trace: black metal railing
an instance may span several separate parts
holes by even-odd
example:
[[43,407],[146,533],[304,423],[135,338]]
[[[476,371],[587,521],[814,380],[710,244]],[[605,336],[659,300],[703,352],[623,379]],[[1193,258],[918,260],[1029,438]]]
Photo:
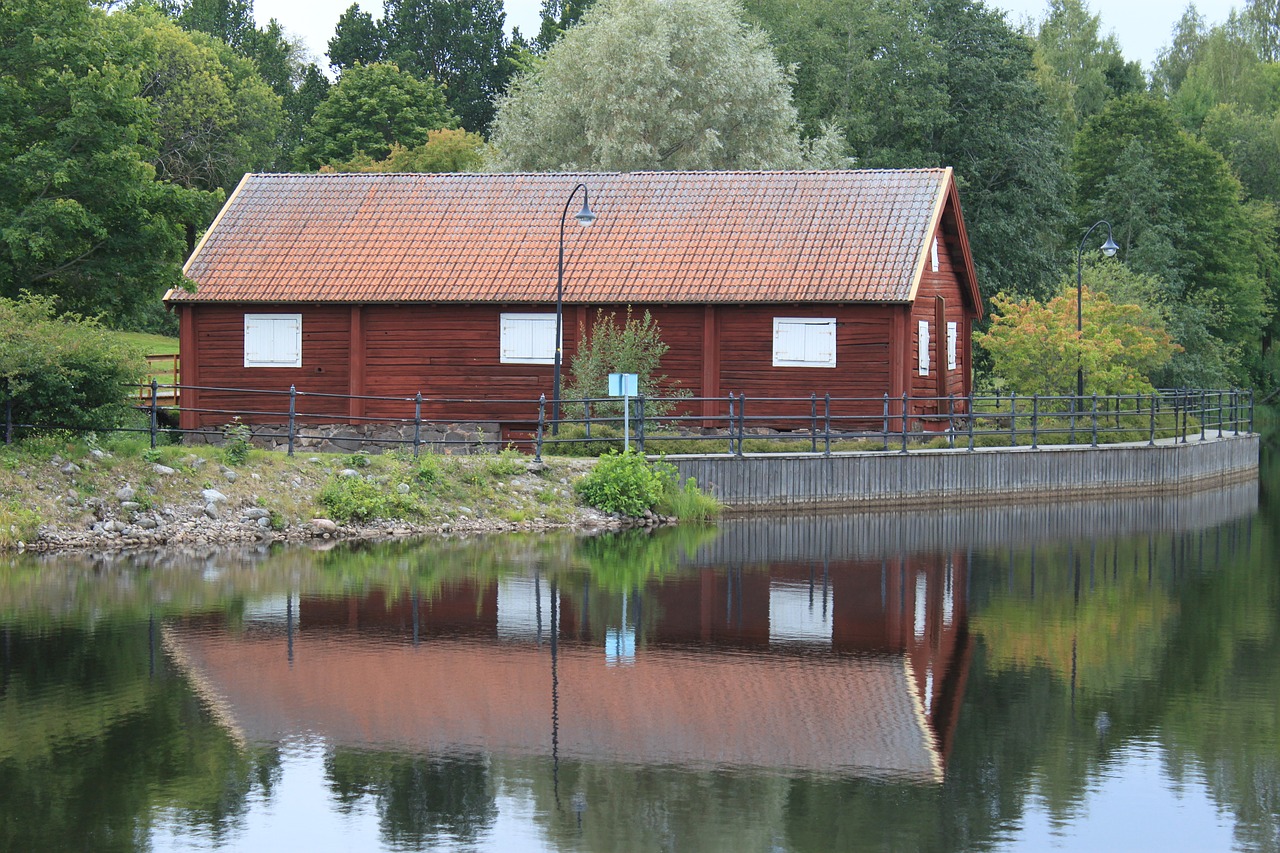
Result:
[[[317,437],[317,425],[341,424],[364,428],[364,435],[344,435],[344,441],[366,447],[447,450],[452,443],[495,447],[513,443],[541,457],[542,453],[588,455],[628,443],[641,452],[743,454],[761,452],[825,453],[870,450],[905,453],[926,448],[975,449],[1004,446],[1034,449],[1052,445],[1091,445],[1120,442],[1203,441],[1211,437],[1254,432],[1254,392],[1236,389],[1164,389],[1150,394],[1066,396],[987,393],[956,397],[889,396],[861,398],[811,394],[806,397],[751,397],[737,392],[714,398],[636,396],[625,419],[620,398],[562,399],[560,420],[552,422],[547,397],[523,399],[368,396],[306,391],[170,385],[153,380],[141,388],[137,409],[146,425],[124,426],[112,431],[148,433],[152,447],[169,438],[193,435],[218,442],[230,423],[248,426],[251,437],[274,437],[291,455],[303,440]],[[442,422],[491,424],[496,433],[459,438],[427,434]],[[6,444],[26,432],[69,427],[15,422],[12,407],[6,399],[4,434]],[[240,406],[166,407],[165,400],[216,400],[219,393]],[[178,426],[182,414],[203,426],[185,429]]]

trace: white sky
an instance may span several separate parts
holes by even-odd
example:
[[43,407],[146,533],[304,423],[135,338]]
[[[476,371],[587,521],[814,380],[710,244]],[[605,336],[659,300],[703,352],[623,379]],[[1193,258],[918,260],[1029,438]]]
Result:
[[[1139,61],[1148,69],[1162,47],[1168,43],[1173,26],[1187,6],[1185,0],[1125,0],[1105,4],[1094,1],[1089,5],[1096,13],[1100,8],[1104,32],[1115,32],[1120,42],[1126,59]],[[255,11],[260,25],[273,17],[277,18],[288,32],[302,39],[319,65],[327,69],[326,49],[338,19],[354,0],[255,0]],[[508,27],[517,26],[527,36],[535,35],[538,29],[541,0],[505,0]],[[1047,7],[1047,0],[987,0],[987,5],[1007,12],[1009,21],[1015,25],[1028,18],[1039,19]],[[1224,21],[1232,7],[1243,7],[1243,0],[1196,0],[1196,8],[1212,24]],[[360,0],[361,9],[381,17],[382,0]]]

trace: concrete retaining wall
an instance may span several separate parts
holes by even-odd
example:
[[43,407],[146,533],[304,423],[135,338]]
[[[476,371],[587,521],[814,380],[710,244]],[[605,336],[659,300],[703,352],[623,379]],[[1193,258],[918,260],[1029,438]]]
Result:
[[666,457],[677,467],[682,481],[689,477],[732,509],[775,507],[860,507],[980,503],[1014,498],[1113,497],[1122,494],[1182,491],[1236,482],[1258,476],[1259,436],[1242,435],[1178,443],[1069,447],[918,451],[910,453],[834,453],[829,457],[802,455],[763,455],[739,457]]

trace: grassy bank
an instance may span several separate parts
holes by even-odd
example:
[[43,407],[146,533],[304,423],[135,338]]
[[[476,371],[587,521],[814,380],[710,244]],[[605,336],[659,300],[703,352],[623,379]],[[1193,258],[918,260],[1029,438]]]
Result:
[[[671,471],[638,461],[650,475],[641,503],[618,508],[592,494],[584,498],[580,484],[590,482],[595,460],[547,458],[542,464],[511,450],[494,455],[454,456],[403,453],[336,455],[294,455],[256,449],[234,436],[222,447],[169,445],[151,449],[144,438],[125,437],[43,436],[0,450],[0,548],[35,540],[42,530],[83,531],[108,514],[128,522],[184,506],[188,512],[208,505],[210,489],[226,498],[218,504],[240,514],[253,508],[275,532],[312,524],[317,517],[348,525],[408,524],[417,529],[510,529],[514,527],[571,526],[582,522],[590,503],[605,511],[641,516],[646,512],[685,519],[705,517],[716,510],[715,503],[695,490],[676,488]],[[604,495],[628,494],[634,484],[622,476],[604,480]]]

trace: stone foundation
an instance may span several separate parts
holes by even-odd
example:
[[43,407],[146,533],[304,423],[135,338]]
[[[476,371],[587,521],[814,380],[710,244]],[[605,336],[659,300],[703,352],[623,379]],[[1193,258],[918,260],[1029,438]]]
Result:
[[[296,424],[293,443],[295,453],[380,453],[390,450],[414,451],[414,425],[336,423],[332,424]],[[500,427],[496,422],[467,422],[463,423],[424,423],[419,426],[417,443],[418,451],[449,455],[462,455],[476,453],[497,453],[502,447]],[[289,445],[288,424],[252,424],[250,441],[255,447],[286,452]],[[206,428],[184,434],[184,443],[222,445],[227,441],[222,430]]]

